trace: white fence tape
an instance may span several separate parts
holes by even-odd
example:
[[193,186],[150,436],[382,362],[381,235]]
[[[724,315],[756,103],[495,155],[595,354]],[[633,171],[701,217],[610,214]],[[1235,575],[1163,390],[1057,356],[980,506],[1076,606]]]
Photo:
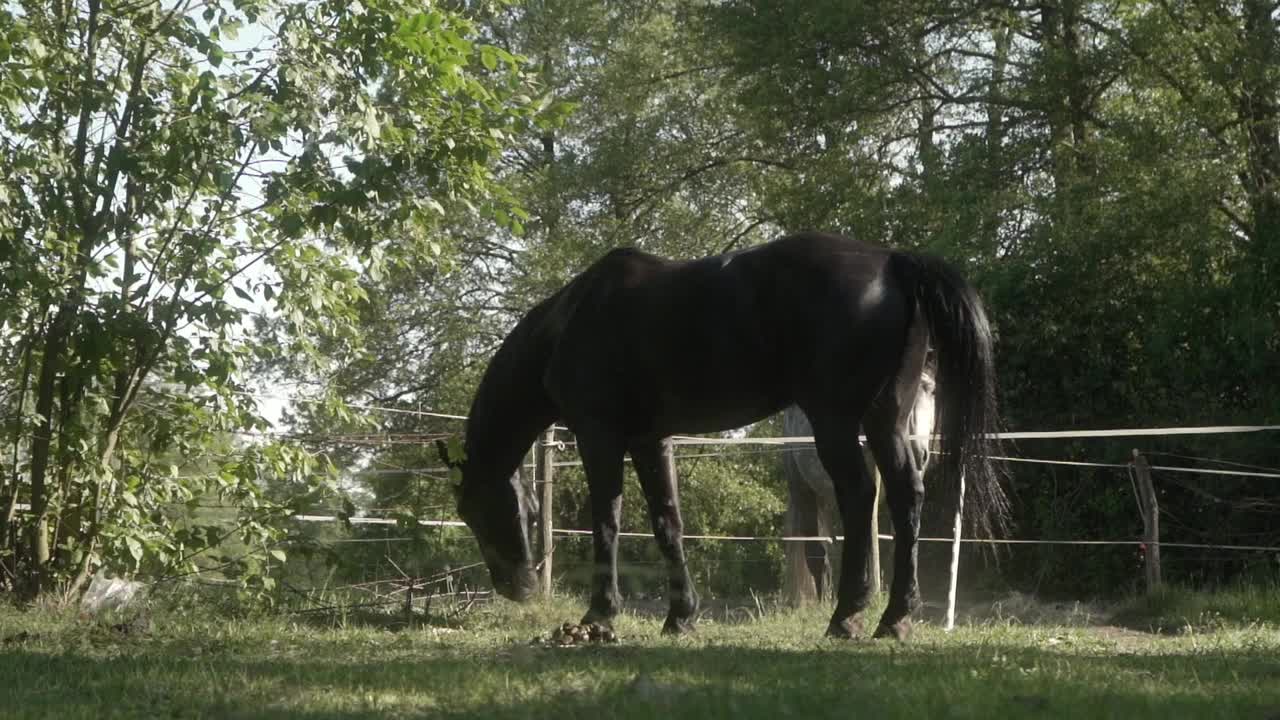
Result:
[[[1280,431],[1280,425],[1259,425],[1255,426],[1213,426],[1174,428],[1147,428],[1047,431],[1028,431],[993,433],[986,436],[991,439],[1067,439],[1090,438],[1233,434]],[[718,438],[678,435],[673,437],[673,442],[678,445],[768,445],[813,444],[814,436]],[[931,440],[939,437],[935,435],[910,435],[909,440]],[[865,435],[859,435],[859,441],[866,441]]]
[[[960,542],[978,544],[1085,546],[1135,546],[1144,544],[1142,540],[1059,540],[962,538]],[[758,536],[689,534],[682,537],[687,540],[785,542],[843,542],[844,536]],[[1280,546],[1240,545],[1222,545],[1199,543],[1160,542],[1160,547],[1253,551],[1280,551]],[[390,518],[366,517],[350,517],[349,522],[354,525],[396,525],[400,521]],[[466,527],[465,522],[446,520],[418,520],[419,525],[435,527]],[[338,517],[330,515],[294,515],[293,519],[304,522],[338,522]],[[553,534],[570,537],[592,535],[592,530],[553,528]],[[653,533],[624,531],[618,533],[618,537],[651,538]],[[941,542],[952,543],[954,538],[932,537],[920,537],[919,542],[937,543]],[[879,534],[881,540],[891,541],[896,538],[890,534]]]

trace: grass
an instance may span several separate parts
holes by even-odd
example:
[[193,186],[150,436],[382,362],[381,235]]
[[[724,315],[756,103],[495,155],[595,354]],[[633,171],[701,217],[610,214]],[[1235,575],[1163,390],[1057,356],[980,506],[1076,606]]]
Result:
[[1157,592],[1135,598],[1119,608],[1113,616],[1115,623],[1136,629],[1160,633],[1182,633],[1252,625],[1280,627],[1280,587],[1255,585],[1228,588],[1210,594],[1168,585]]
[[[469,717],[500,718],[826,718],[1257,718],[1280,718],[1280,631],[1272,594],[1268,614],[1238,621],[1223,612],[1211,627],[1194,626],[1178,635],[1144,633],[1108,624],[1087,612],[1040,613],[1037,624],[1026,624],[1006,607],[947,633],[925,621],[907,645],[883,641],[837,642],[820,638],[827,616],[824,610],[786,611],[754,603],[751,609],[704,618],[695,636],[675,639],[659,637],[660,618],[628,614],[616,623],[623,640],[619,645],[567,649],[530,646],[529,641],[582,612],[576,600],[516,607],[504,602],[470,611],[456,627],[387,628],[375,622],[307,623],[285,616],[234,618],[154,610],[147,630],[111,628],[111,620],[86,620],[73,614],[0,608],[0,716],[7,718],[242,718]],[[1196,607],[1211,608],[1214,599],[1199,597]],[[1125,609],[1138,618],[1141,607]]]

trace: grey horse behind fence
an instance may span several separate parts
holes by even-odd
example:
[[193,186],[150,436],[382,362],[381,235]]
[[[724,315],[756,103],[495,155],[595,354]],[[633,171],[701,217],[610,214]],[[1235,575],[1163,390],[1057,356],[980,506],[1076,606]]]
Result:
[[[784,472],[788,488],[788,502],[785,520],[785,536],[830,538],[834,536],[833,518],[837,512],[833,484],[814,449],[793,449],[783,454]],[[832,587],[833,546],[826,541],[786,541],[785,554],[784,596],[789,604],[796,606],[824,599]],[[912,436],[927,435],[933,433],[935,414],[935,381],[930,364],[922,376],[910,420],[909,431]],[[783,416],[784,434],[789,437],[811,436],[813,432],[809,420],[797,406],[793,405],[785,409]],[[912,437],[910,443],[915,462],[922,474],[929,459],[931,441]]]

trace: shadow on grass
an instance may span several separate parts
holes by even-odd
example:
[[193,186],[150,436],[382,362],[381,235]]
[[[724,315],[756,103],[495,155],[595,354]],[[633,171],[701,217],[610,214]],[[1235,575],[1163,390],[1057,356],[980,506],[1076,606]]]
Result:
[[[368,607],[342,604],[322,605],[286,612],[291,621],[317,629],[365,628],[397,632],[427,628],[460,629],[495,614],[500,623],[504,604],[487,600],[475,603],[454,602],[435,607],[418,608],[412,613],[380,602]],[[730,625],[754,623],[785,609],[773,597],[702,599],[697,620]],[[628,599],[622,611],[627,615],[660,625],[669,612],[669,601],[659,598]],[[560,621],[576,621],[588,611],[588,599],[563,595],[550,606],[543,604],[534,606],[545,614],[549,606]],[[831,609],[823,607],[813,618],[814,628],[825,628],[825,615]],[[879,617],[883,603],[879,601],[867,614],[873,620]]]
[[195,656],[182,644],[141,644],[106,659],[78,651],[48,652],[21,646],[0,647],[0,715],[7,717],[88,717],[353,718],[374,716],[472,718],[760,718],[794,717],[961,718],[1139,718],[1224,717],[1268,720],[1280,712],[1280,662],[1272,651],[1204,654],[1122,655],[1061,653],[1000,642],[907,646],[872,643],[815,642],[808,649],[745,647],[676,641],[577,649],[534,648],[517,644],[481,648],[399,645],[343,649],[332,642],[304,642],[300,652],[272,657],[270,647],[247,655],[224,652]]

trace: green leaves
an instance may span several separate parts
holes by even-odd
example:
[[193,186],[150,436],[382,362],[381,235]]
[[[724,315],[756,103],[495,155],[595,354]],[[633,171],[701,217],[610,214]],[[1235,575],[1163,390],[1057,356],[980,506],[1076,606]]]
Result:
[[143,547],[141,542],[136,538],[132,536],[125,536],[124,541],[129,553],[129,555],[133,558],[135,570],[140,564],[143,556]]
[[371,106],[367,106],[364,111],[363,129],[367,135],[370,143],[376,142],[380,133],[381,127],[378,120],[376,110]]
[[[213,0],[197,15],[126,11],[90,20],[88,6],[68,6],[69,16],[46,23],[37,13],[17,17],[0,9],[0,327],[6,417],[25,418],[39,399],[49,410],[21,427],[14,427],[21,458],[35,457],[38,465],[4,469],[20,474],[19,495],[78,525],[60,527],[65,542],[101,544],[104,563],[134,568],[185,562],[191,552],[206,552],[209,534],[193,531],[177,542],[165,535],[186,521],[166,504],[213,491],[256,515],[236,533],[269,540],[274,534],[266,488],[295,487],[308,493],[327,482],[307,454],[261,449],[242,441],[267,425],[251,404],[233,394],[243,387],[250,362],[296,358],[310,370],[323,368],[332,357],[360,351],[365,332],[356,311],[368,299],[357,268],[369,257],[373,274],[387,267],[438,262],[448,247],[432,231],[455,203],[485,206],[495,192],[488,164],[509,140],[507,129],[531,115],[519,58],[476,42],[467,16],[408,0],[372,0],[361,4]],[[43,582],[76,574],[63,556],[35,558],[28,564]],[[242,437],[221,459],[192,476],[186,458]],[[64,326],[52,327],[50,309],[66,308]],[[46,477],[88,478],[83,484],[45,482]],[[115,475],[146,479],[146,492]],[[155,452],[183,459],[156,465]],[[265,336],[259,343],[250,332],[251,321]],[[39,430],[59,418],[55,433]]]

